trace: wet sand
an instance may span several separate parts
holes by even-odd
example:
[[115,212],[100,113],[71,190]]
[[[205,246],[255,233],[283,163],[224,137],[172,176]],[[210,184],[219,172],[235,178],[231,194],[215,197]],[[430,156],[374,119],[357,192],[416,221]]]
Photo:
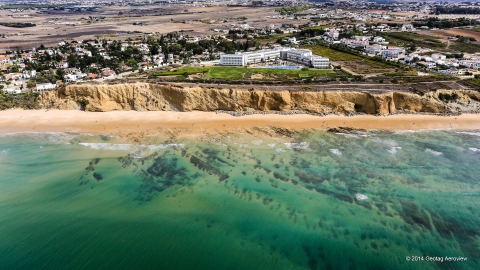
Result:
[[480,129],[480,115],[472,114],[466,114],[458,116],[409,115],[374,116],[366,115],[349,117],[332,115],[321,117],[309,115],[280,115],[272,114],[235,117],[228,114],[211,112],[166,112],[156,111],[148,112],[126,111],[104,112],[87,112],[72,110],[25,110],[15,109],[0,112],[0,133],[31,132],[106,133],[143,132],[149,134],[155,134],[161,129],[179,129],[189,133],[201,133],[210,132],[233,131],[239,128],[247,128],[271,126],[293,129],[326,129],[339,126],[365,129],[404,130],[448,129],[469,130]]

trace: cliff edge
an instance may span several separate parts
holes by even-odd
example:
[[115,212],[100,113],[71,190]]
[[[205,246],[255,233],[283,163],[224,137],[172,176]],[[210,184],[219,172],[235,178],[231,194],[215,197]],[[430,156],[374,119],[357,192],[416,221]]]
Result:
[[421,95],[403,92],[391,92],[378,94],[356,91],[294,91],[242,90],[233,88],[225,89],[198,87],[184,87],[173,85],[167,85],[144,83],[134,83],[132,84],[98,85],[69,85],[56,91],[42,93],[39,97],[40,107],[50,109],[79,109],[83,106],[86,111],[102,112],[120,110],[159,111],[211,111],[220,110],[241,112],[250,110],[267,111],[279,111],[286,112],[294,110],[300,110],[312,113],[341,113],[348,114],[355,113],[378,114],[405,113],[443,113],[478,112],[480,107],[480,92],[465,90],[439,90]]

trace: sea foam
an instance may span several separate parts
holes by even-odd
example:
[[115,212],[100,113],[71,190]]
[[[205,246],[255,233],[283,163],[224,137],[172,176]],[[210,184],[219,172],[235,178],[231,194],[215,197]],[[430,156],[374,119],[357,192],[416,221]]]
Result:
[[476,152],[480,151],[480,149],[471,147],[468,149],[474,152]]
[[398,146],[398,144],[395,140],[389,139],[373,138],[372,137],[372,141],[378,144],[380,144],[385,145],[390,147],[394,147]]
[[388,152],[392,154],[396,154],[397,150],[401,149],[401,147],[391,147],[391,149],[386,151],[388,151]]
[[331,153],[336,155],[341,156],[342,154],[340,150],[336,149],[329,149]]
[[183,144],[169,144],[149,145],[145,145],[123,144],[101,143],[79,143],[79,146],[80,145],[92,148],[90,149],[101,150],[115,150],[132,151],[140,149],[144,149],[155,150],[164,149],[170,147],[180,147],[182,148],[186,146]]
[[360,201],[368,199],[368,196],[364,194],[357,193],[355,196],[358,201]]
[[437,156],[443,155],[443,153],[441,152],[435,151],[431,149],[427,148],[425,151]]
[[299,143],[284,143],[287,148],[292,149],[299,149],[303,150],[308,148],[310,143],[308,142],[301,142]]
[[456,132],[460,134],[465,134],[475,136],[480,136],[480,132]]

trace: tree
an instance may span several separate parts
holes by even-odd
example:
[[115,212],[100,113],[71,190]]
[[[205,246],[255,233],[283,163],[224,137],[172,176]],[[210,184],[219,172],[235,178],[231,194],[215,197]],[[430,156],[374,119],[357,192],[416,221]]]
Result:
[[125,63],[126,65],[131,67],[135,69],[137,68],[138,63],[135,59],[132,58],[128,59]]
[[64,69],[62,68],[60,68],[56,70],[57,79],[59,80],[63,80],[63,79],[66,74]]
[[27,88],[32,88],[36,87],[37,84],[35,80],[29,80],[27,84]]

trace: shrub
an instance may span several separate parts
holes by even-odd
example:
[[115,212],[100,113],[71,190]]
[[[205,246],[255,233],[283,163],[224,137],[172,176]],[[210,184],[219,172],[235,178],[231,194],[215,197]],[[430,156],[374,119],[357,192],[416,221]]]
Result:
[[86,99],[84,98],[80,100],[77,100],[77,102],[80,106],[80,109],[84,111],[86,110],[86,107],[89,103],[90,102]]

